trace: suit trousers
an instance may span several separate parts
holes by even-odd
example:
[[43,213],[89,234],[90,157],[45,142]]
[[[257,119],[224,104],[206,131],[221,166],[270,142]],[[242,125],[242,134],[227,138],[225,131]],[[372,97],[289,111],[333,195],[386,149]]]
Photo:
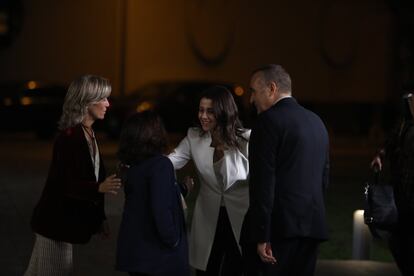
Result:
[[267,264],[263,266],[263,276],[289,276],[293,275],[298,276],[313,276],[315,271],[319,245],[320,241],[315,239],[298,237],[300,238],[290,238],[273,241],[271,245],[274,257],[276,258],[277,263],[274,265]]
[[243,264],[244,276],[259,276],[263,275],[263,270],[264,264],[261,260],[257,252],[257,244],[255,243],[244,243],[246,244],[242,244],[242,256]]
[[229,218],[225,207],[221,207],[219,213],[217,225],[213,243],[208,262],[206,271],[196,270],[196,276],[242,276],[241,254],[231,226]]
[[414,275],[414,237],[412,232],[403,229],[399,229],[391,235],[389,242],[389,246],[395,261],[400,271],[403,276],[410,276]]
[[243,251],[244,275],[247,276],[310,276],[314,275],[318,253],[318,249],[320,241],[318,240],[307,238],[291,238],[287,239],[282,239],[271,243],[273,254],[277,261],[274,265],[262,263],[257,253],[257,244],[246,244],[242,247]]
[[158,274],[150,274],[138,272],[129,272],[128,274],[131,276],[183,276],[180,274],[178,275],[177,272],[172,272],[172,275],[171,272],[164,273]]

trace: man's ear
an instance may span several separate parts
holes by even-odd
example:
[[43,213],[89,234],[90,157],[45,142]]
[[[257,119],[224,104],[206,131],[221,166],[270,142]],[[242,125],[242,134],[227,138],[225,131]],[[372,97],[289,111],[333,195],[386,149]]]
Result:
[[273,81],[271,81],[269,85],[269,93],[270,97],[275,98],[277,97],[278,93],[278,89],[277,84]]

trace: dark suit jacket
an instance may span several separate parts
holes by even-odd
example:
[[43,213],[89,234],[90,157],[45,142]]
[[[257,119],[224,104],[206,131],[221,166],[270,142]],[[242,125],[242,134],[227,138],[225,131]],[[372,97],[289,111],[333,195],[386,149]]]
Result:
[[92,234],[95,234],[100,228],[105,217],[104,210],[104,195],[98,192],[99,185],[105,178],[105,171],[102,157],[100,160],[100,169],[98,183],[96,180],[94,169],[86,139],[83,131],[80,125],[61,131],[54,142],[53,155],[46,183],[40,199],[34,210],[31,222],[32,227],[35,232],[50,239],[72,243],[84,243],[88,242]]
[[325,218],[324,195],[324,190],[328,182],[329,160],[329,145],[328,136],[325,126],[318,116],[298,104],[294,98],[286,98],[281,100],[269,109],[259,115],[251,134],[249,148],[250,184],[250,206],[245,219],[242,232],[242,243],[251,242],[255,243],[273,241],[286,238],[306,237],[321,240],[327,239],[327,227]]
[[189,275],[188,258],[188,248],[183,211],[182,208],[179,188],[176,184],[173,165],[167,157],[158,155],[131,166],[126,175],[125,190],[125,203],[119,232],[117,252],[116,268],[122,271],[147,273],[153,275],[161,275],[182,276]]
[[414,121],[409,121],[405,123],[403,129],[399,126],[387,141],[385,151],[385,156],[390,162],[391,182],[394,187],[394,194],[399,216],[399,224],[401,228],[412,232],[414,229]]

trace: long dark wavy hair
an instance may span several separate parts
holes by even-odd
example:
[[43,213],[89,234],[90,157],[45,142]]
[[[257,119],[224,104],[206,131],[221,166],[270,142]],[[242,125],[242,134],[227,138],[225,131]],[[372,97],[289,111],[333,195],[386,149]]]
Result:
[[396,133],[397,137],[398,135],[398,140],[402,139],[404,136],[406,131],[409,126],[409,125],[413,123],[413,116],[414,116],[411,112],[410,105],[410,101],[414,100],[413,98],[413,94],[408,92],[404,93],[401,99],[401,112],[399,122],[397,126]]
[[158,114],[152,111],[144,111],[146,112],[137,113],[128,118],[123,127],[120,138],[118,153],[118,157],[122,164],[129,165],[138,163],[155,155],[166,153],[168,143],[167,140],[167,134],[162,121]]
[[386,145],[387,153],[393,166],[399,163],[400,158],[399,158],[402,153],[401,149],[406,132],[413,123],[413,115],[410,109],[410,103],[409,101],[413,100],[413,94],[406,92],[408,93],[404,93],[401,99],[401,109],[400,118],[398,122],[390,136],[390,138],[386,141]]
[[[201,93],[200,97],[200,101],[204,98],[212,100],[213,109],[213,113],[215,117],[217,124],[216,128],[218,128],[220,134],[222,139],[229,147],[234,148],[239,148],[240,145],[239,142],[240,139],[246,140],[242,135],[245,130],[239,118],[238,109],[233,97],[230,91],[226,87],[218,85],[216,85],[208,88]],[[199,126],[201,130],[201,135],[205,134],[204,130],[203,132],[199,120],[198,122]]]

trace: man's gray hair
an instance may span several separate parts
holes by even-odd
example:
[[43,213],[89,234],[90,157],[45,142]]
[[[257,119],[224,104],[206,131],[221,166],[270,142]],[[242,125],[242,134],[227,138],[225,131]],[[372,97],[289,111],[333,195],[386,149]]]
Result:
[[257,74],[255,73],[261,72],[264,80],[266,84],[268,84],[273,81],[274,82],[275,82],[278,88],[281,93],[292,94],[291,79],[289,75],[286,71],[281,65],[273,64],[268,64],[255,69],[252,73],[252,75]]

